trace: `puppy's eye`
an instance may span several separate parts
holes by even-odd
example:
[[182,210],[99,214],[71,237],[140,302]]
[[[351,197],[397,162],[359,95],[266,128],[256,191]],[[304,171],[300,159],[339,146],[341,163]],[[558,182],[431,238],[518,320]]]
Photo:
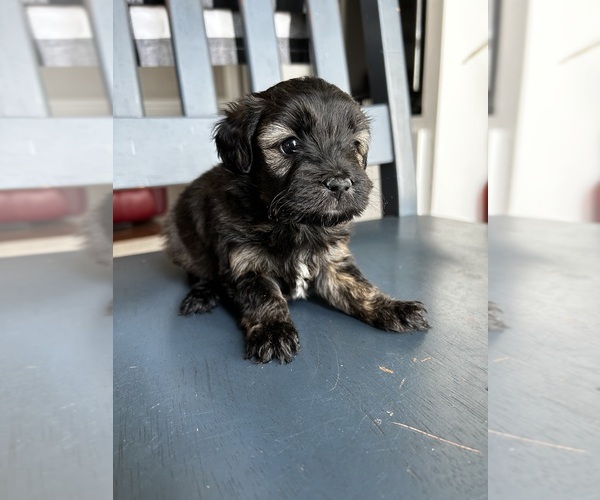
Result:
[[297,152],[299,149],[300,144],[299,141],[296,137],[290,137],[281,142],[280,148],[283,153],[287,155],[291,155]]

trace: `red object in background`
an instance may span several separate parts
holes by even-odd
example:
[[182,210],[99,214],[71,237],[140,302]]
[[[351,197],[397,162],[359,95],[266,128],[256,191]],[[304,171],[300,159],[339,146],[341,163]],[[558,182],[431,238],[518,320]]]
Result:
[[30,222],[54,220],[73,215],[78,215],[84,212],[86,208],[86,196],[84,188],[49,188],[45,189],[35,189],[0,191],[0,222],[6,223],[13,222]]
[[113,193],[113,223],[136,222],[143,222],[165,213],[167,205],[166,188],[140,188],[136,189],[115,190]]

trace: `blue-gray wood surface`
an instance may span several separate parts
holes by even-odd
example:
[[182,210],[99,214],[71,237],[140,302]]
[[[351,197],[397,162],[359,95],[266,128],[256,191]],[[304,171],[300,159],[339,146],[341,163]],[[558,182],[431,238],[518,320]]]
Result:
[[600,285],[600,225],[543,221],[494,216],[489,222],[489,298],[503,310],[502,320],[509,328],[489,334],[489,498],[493,500],[516,499],[596,499],[600,497],[598,474],[600,470],[600,379],[598,367],[600,356]]
[[0,400],[3,404],[0,421],[0,497],[4,500],[44,499],[79,500],[104,500],[112,496],[112,317],[106,313],[112,295],[111,272],[93,262],[79,251],[57,254],[0,259]]
[[235,319],[223,307],[197,317],[179,317],[176,310],[186,291],[185,277],[160,252],[116,259],[114,271],[114,465],[115,499],[267,498],[290,499],[368,499],[375,498],[446,499],[485,498],[487,494],[487,273],[486,230],[484,226],[426,217],[388,218],[357,224],[351,246],[364,273],[383,290],[402,299],[420,299],[426,304],[432,329],[426,333],[397,334],[382,332],[312,300],[291,302],[291,314],[300,333],[302,351],[290,365],[258,365],[243,359],[243,338]]

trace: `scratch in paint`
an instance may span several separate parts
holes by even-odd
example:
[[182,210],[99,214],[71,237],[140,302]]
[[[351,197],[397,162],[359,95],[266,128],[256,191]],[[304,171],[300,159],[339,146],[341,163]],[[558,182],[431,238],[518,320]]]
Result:
[[508,438],[530,443],[554,448],[569,451],[580,453],[589,453],[587,450],[561,445],[556,444],[539,440],[528,438],[523,437],[502,432],[488,429],[488,433]]
[[340,379],[340,366],[339,362],[337,349],[335,345],[327,335],[325,335],[325,337],[331,344],[333,348],[335,356],[335,363],[337,370],[336,379],[334,385],[327,392],[331,392],[336,389]]
[[445,439],[426,432],[408,425],[397,422],[390,422],[393,424],[413,431],[419,433],[428,437],[447,444],[475,453],[480,454],[482,452],[476,449],[459,444]]

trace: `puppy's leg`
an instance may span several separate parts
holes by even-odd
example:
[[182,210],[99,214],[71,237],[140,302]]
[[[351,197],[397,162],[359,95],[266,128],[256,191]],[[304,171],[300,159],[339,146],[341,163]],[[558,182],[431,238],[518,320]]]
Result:
[[179,314],[184,316],[207,312],[213,309],[219,303],[220,299],[216,285],[213,280],[199,278],[188,272],[188,281],[191,286],[191,289],[181,303],[179,310]]
[[247,272],[233,282],[231,291],[234,301],[241,313],[241,323],[245,336],[245,357],[263,363],[276,359],[283,363],[289,363],[300,348],[297,331],[292,322],[287,303],[277,283],[267,276],[253,272]]
[[349,255],[341,261],[331,263],[322,270],[315,283],[316,291],[332,305],[340,310],[380,329],[389,331],[404,332],[414,330],[426,330],[430,328],[424,316],[425,310],[422,303],[415,301],[399,301],[384,294],[371,284],[367,280],[353,262]]

